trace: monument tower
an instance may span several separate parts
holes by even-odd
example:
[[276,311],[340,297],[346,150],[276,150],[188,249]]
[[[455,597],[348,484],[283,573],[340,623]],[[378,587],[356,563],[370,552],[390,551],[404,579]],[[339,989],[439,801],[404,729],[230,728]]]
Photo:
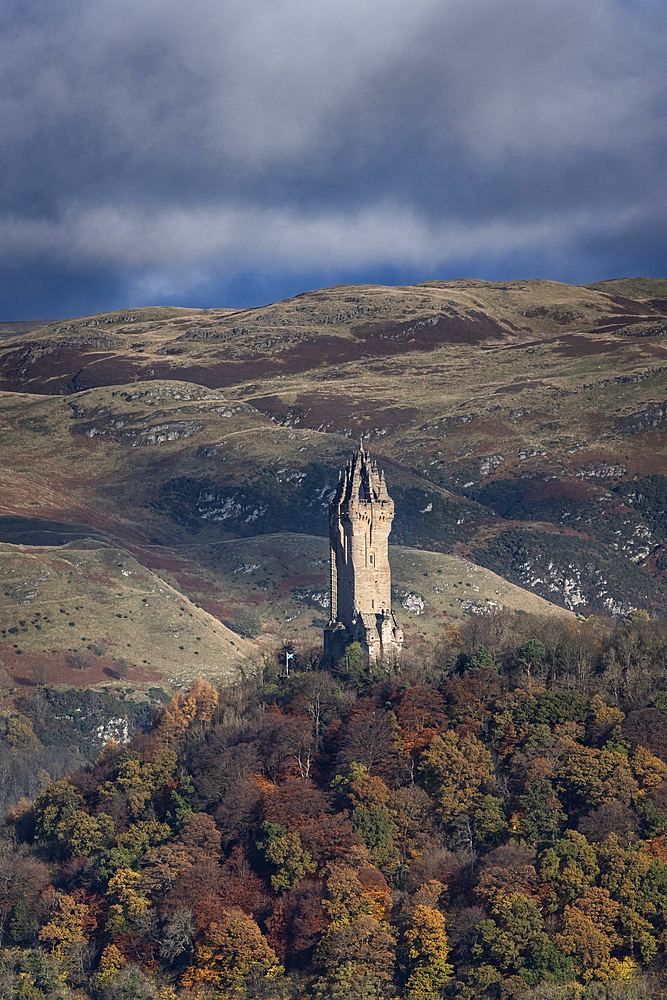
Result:
[[356,640],[372,661],[379,657],[399,653],[404,638],[391,610],[391,581],[388,557],[388,540],[394,515],[394,504],[388,493],[384,475],[361,444],[340,475],[336,492],[329,506],[331,619],[324,631],[324,662],[336,661],[344,655],[345,647]]

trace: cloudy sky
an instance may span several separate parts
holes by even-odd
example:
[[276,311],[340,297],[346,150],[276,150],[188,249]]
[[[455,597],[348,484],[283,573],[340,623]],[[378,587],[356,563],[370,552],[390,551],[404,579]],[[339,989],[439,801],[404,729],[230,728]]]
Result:
[[4,29],[0,41],[1,139],[0,320],[54,318],[151,303],[240,306],[268,302],[306,289],[344,282],[403,283],[468,276],[492,279],[543,277],[578,283],[619,276],[667,276],[667,4],[660,0],[315,0],[2,0]]

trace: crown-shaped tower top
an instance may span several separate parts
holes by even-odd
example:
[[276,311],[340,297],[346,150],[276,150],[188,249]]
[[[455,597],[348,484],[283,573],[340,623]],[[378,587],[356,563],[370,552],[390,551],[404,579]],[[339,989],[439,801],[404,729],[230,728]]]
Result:
[[330,507],[331,508],[347,505],[360,499],[365,502],[378,503],[391,503],[387,490],[384,471],[378,471],[377,463],[372,459],[361,441],[358,449],[340,473],[338,486]]

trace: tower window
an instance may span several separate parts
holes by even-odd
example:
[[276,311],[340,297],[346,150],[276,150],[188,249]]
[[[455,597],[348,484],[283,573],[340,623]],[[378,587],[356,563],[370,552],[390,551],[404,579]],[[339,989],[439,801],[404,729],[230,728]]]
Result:
[[372,609],[374,609],[374,600],[372,600]]
[[372,566],[373,563],[373,556],[371,553],[370,558],[370,562]]

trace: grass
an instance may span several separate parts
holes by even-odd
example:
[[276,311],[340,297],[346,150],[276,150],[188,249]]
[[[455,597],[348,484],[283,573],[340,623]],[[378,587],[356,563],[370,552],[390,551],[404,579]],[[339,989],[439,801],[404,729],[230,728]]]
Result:
[[667,294],[667,280],[638,277],[631,279],[615,279],[598,282],[582,286],[589,289],[627,297],[632,299],[647,300],[653,298],[665,298]]
[[[237,610],[253,608],[262,619],[263,633],[259,641],[269,650],[289,639],[320,641],[322,626],[329,616],[328,541],[324,538],[284,533],[229,541],[207,546],[193,546],[186,551],[191,559],[203,566],[208,579],[214,579],[223,599],[217,608],[231,621]],[[441,635],[447,619],[467,617],[476,609],[501,606],[536,614],[569,614],[548,602],[457,556],[391,545],[389,550],[394,598],[394,611],[408,638],[422,634],[436,641]],[[401,603],[413,592],[424,598],[425,608],[421,615],[408,611]],[[289,574],[282,569],[288,560]]]
[[[126,551],[89,542],[75,542],[59,548],[0,544],[0,653],[11,671],[25,673],[28,667],[45,658],[60,681],[91,683],[96,678],[108,681],[114,670],[114,661],[121,658],[133,665],[127,678],[142,680],[161,679],[182,682],[199,675],[223,681],[237,676],[239,668],[249,669],[258,651],[141,564]],[[86,671],[78,671],[67,663],[78,653],[91,661]]]
[[[124,310],[107,318],[135,315],[133,321],[87,326],[97,316],[28,333],[22,340],[43,344],[26,363],[28,380],[18,388],[59,393],[76,372],[101,373],[113,383],[62,396],[7,392],[0,397],[0,516],[23,515],[93,527],[113,547],[122,548],[180,592],[193,596],[219,619],[232,620],[241,600],[262,606],[267,622],[307,622],[325,615],[291,594],[306,573],[288,548],[289,567],[239,581],[212,564],[207,552],[226,546],[237,553],[280,531],[326,532],[327,493],[360,433],[384,465],[397,506],[394,539],[410,546],[466,555],[505,524],[493,512],[460,497],[475,497],[490,480],[580,481],[593,460],[626,466],[628,479],[664,472],[667,429],[630,436],[620,431],[617,419],[667,399],[667,337],[617,337],[609,327],[651,312],[644,305],[617,306],[609,297],[617,283],[582,288],[543,281],[496,283],[460,281],[398,288],[341,286],[254,310]],[[92,347],[54,349],[55,327],[70,325],[78,335],[101,330],[118,337],[123,345],[102,355]],[[208,491],[242,511],[224,518],[199,498]],[[661,285],[638,279],[621,293],[659,297]],[[14,371],[17,340],[0,344],[0,367]],[[447,323],[436,336],[427,319],[444,316],[461,337],[447,340]],[[164,424],[172,427],[172,440],[150,440]],[[214,336],[179,339],[191,330],[204,330]],[[267,612],[271,594],[278,603],[275,614]],[[486,339],[472,341],[482,322]],[[567,528],[576,522],[576,501]],[[489,467],[489,456],[503,456]]]

